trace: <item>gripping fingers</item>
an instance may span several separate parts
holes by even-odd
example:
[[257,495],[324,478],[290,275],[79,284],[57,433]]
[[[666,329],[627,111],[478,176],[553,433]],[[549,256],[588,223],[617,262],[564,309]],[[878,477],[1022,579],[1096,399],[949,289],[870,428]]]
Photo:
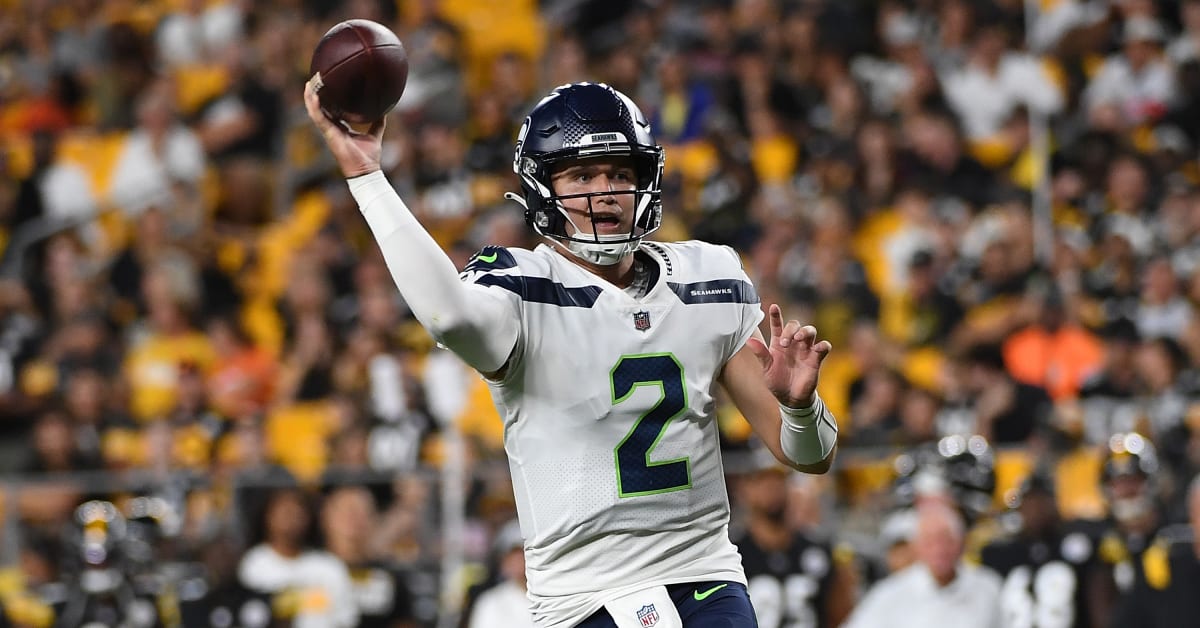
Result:
[[306,82],[304,92],[305,107],[309,117],[325,137],[329,138],[340,133],[336,125],[326,117],[321,108],[320,101],[315,88],[315,82],[319,76],[319,72],[313,78]]

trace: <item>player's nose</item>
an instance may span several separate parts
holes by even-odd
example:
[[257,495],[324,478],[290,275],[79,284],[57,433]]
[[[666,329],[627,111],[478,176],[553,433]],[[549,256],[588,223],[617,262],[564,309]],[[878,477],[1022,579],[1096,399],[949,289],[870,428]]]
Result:
[[598,178],[601,182],[601,191],[607,193],[602,198],[607,201],[616,202],[616,197],[615,193],[617,189],[616,181],[612,176],[604,175]]

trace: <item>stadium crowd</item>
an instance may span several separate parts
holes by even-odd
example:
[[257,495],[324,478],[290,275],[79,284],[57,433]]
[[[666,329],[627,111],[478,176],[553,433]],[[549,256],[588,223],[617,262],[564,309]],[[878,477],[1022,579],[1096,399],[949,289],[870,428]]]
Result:
[[[917,625],[1074,626],[1187,626],[1200,618],[1200,495],[1200,400],[1200,0],[263,0],[0,0],[0,460],[5,476],[0,625],[236,626],[516,626],[521,619],[523,564],[499,421],[483,380],[428,339],[399,296],[350,195],[303,113],[301,97],[312,47],[330,25],[353,16],[378,20],[398,32],[412,61],[407,91],[389,121],[383,161],[389,178],[461,268],[481,246],[535,244],[506,191],[515,190],[511,151],[522,114],[553,86],[582,79],[608,82],[641,103],[667,153],[662,239],[700,239],[737,248],[760,294],[834,343],[818,390],[842,424],[839,459],[829,476],[788,475],[768,462],[731,404],[720,412],[737,539],[763,626],[883,626],[902,600],[919,622],[971,607],[972,620]],[[453,454],[448,427],[464,434],[466,527],[445,534],[440,470]],[[906,568],[915,561],[972,591],[979,597],[957,607]],[[466,560],[454,574],[439,571],[450,547]]]

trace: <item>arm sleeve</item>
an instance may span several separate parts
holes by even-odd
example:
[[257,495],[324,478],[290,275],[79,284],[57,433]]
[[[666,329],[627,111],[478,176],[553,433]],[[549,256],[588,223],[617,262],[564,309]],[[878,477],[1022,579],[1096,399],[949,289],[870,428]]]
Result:
[[725,251],[732,257],[736,265],[736,279],[741,282],[740,292],[741,318],[737,333],[732,339],[731,345],[727,348],[728,352],[725,358],[726,362],[745,345],[748,340],[758,328],[765,315],[758,295],[750,278],[743,268],[740,255],[731,247],[724,246]]
[[381,172],[377,171],[348,180],[350,189],[380,249],[395,284],[418,320],[435,340],[457,354],[472,367],[484,373],[497,372],[506,364],[516,345],[519,333],[519,311],[512,301],[497,290],[461,282],[454,264],[412,214]]

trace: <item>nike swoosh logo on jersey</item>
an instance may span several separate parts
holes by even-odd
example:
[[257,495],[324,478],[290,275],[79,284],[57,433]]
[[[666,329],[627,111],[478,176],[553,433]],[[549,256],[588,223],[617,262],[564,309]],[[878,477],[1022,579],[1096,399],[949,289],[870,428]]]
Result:
[[480,255],[476,258],[485,263],[492,263],[496,261],[499,253],[493,253],[487,256]]
[[721,584],[702,592],[698,590],[694,591],[694,599],[697,601],[703,601],[714,593],[728,586],[727,582],[726,584]]

